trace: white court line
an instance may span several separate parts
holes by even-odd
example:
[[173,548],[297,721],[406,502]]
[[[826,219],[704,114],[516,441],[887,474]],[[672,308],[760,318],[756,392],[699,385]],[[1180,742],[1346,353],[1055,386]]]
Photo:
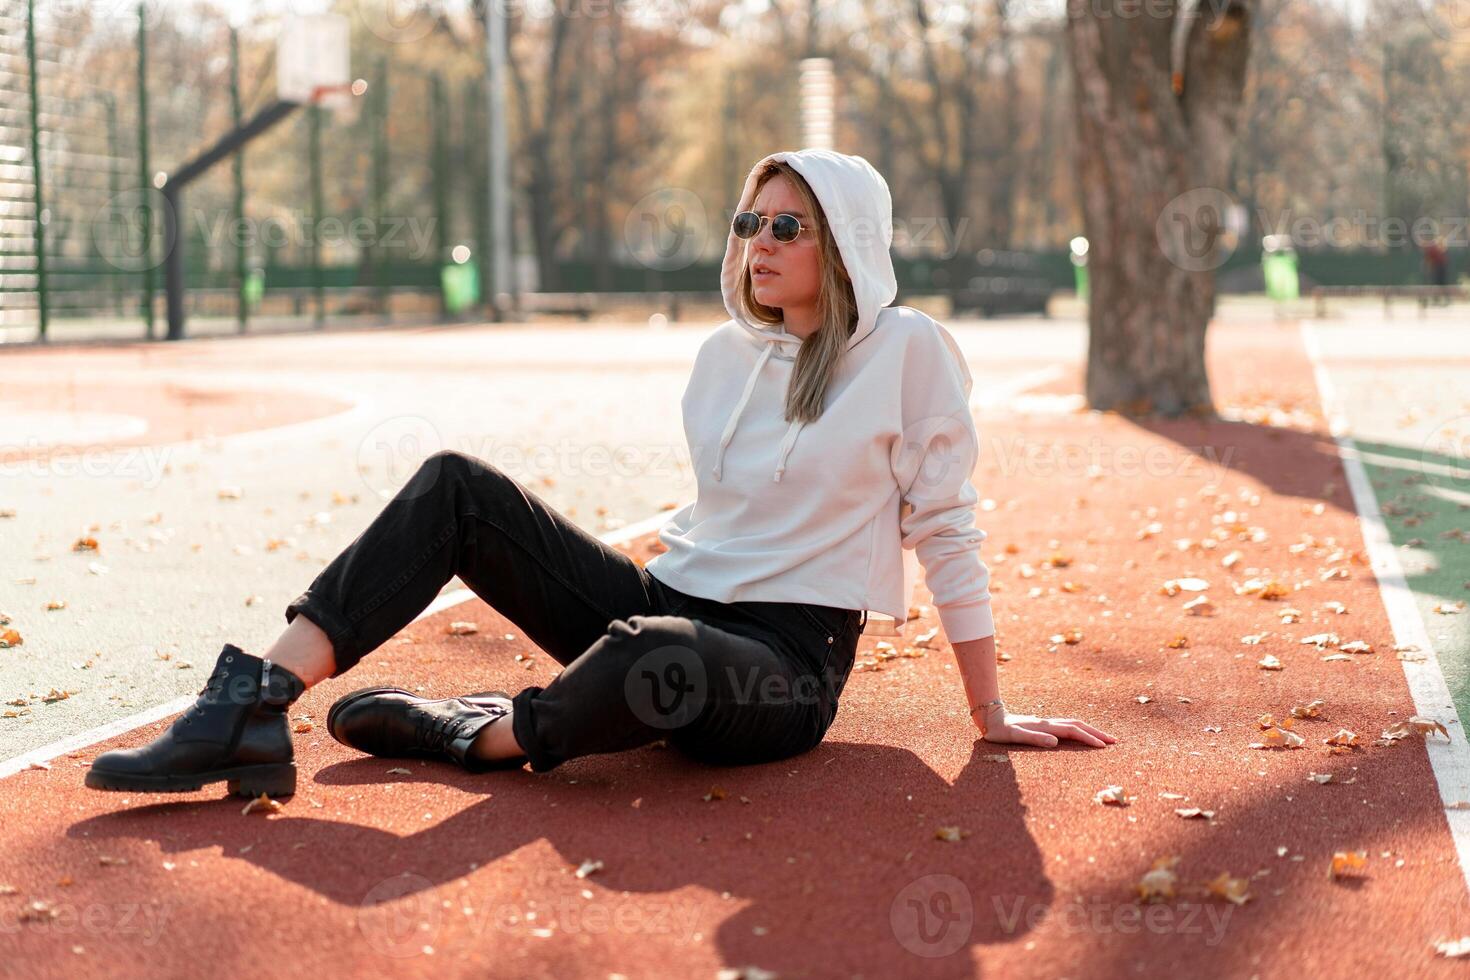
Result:
[[1020,396],[1030,388],[1049,382],[1061,374],[1063,368],[1057,364],[1037,369],[998,385],[987,387],[972,393],[970,400],[971,407],[977,409],[990,409],[1003,406]]
[[[47,762],[163,719],[182,711],[197,700],[198,695],[184,695],[164,703],[38,748],[0,763],[0,780],[28,769],[34,764]],[[674,511],[670,510],[597,536],[600,541],[610,546],[619,545],[660,529]],[[437,596],[412,622],[417,622],[443,610],[476,599],[476,594],[468,589],[459,589]]]
[[[1423,656],[1423,661],[1401,660],[1417,714],[1448,722],[1449,742],[1427,737],[1423,739],[1445,805],[1470,800],[1470,747],[1428,633],[1380,512],[1376,495],[1344,417],[1336,411],[1337,397],[1322,360],[1315,329],[1307,321],[1298,321],[1320,395],[1342,460],[1373,570],[1378,581],[1396,645],[1413,644]],[[1466,885],[1470,888],[1470,810],[1446,809],[1445,813]]]

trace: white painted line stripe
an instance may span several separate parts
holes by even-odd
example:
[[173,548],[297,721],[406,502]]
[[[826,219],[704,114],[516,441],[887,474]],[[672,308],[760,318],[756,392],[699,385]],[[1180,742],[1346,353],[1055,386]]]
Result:
[[0,764],[0,779],[30,768],[34,764],[45,763],[59,756],[71,753],[145,725],[153,723],[182,711],[197,699],[197,695],[184,695],[141,712],[107,723],[31,751]]
[[1034,370],[999,385],[983,387],[980,391],[972,392],[970,403],[972,409],[991,409],[1004,406],[1031,388],[1051,381],[1062,374],[1062,365],[1053,365]]
[[[1417,713],[1445,722],[1451,738],[1447,743],[1436,736],[1423,739],[1445,805],[1470,800],[1470,746],[1421,615],[1380,512],[1375,492],[1344,417],[1338,413],[1335,391],[1323,363],[1315,330],[1309,322],[1299,322],[1323,406],[1340,452],[1374,574],[1378,581],[1397,645],[1414,644],[1424,659],[1420,661],[1401,660]],[[1445,813],[1466,884],[1470,889],[1470,810],[1446,809]]]
[[[157,722],[184,710],[197,699],[197,695],[184,695],[164,703],[49,744],[0,763],[0,780],[26,770],[35,764],[48,762],[60,756],[70,754],[149,724]],[[667,511],[599,535],[598,539],[610,546],[619,545],[660,529],[674,511]],[[468,589],[457,589],[438,596],[413,619],[414,623],[477,597]]]

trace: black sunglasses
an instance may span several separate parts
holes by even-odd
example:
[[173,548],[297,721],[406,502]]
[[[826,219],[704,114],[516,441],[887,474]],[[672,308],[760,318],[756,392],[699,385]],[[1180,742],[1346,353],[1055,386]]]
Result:
[[766,221],[771,221],[773,237],[779,242],[789,243],[795,240],[803,230],[810,230],[791,214],[781,213],[774,216],[766,216],[753,211],[743,211],[734,215],[731,227],[735,235],[742,239],[749,239],[758,234]]

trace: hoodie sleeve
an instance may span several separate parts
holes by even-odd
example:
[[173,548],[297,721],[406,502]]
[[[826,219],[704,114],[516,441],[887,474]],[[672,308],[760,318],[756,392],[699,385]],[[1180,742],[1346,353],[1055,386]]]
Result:
[[989,588],[990,571],[980,557],[981,544],[989,535],[975,526],[975,506],[979,497],[970,480],[978,460],[979,440],[969,407],[967,376],[962,374],[936,323],[917,332],[906,351],[900,380],[903,432],[893,451],[893,471],[907,508],[900,521],[902,548],[916,550],[946,636],[951,643],[985,638],[995,633]]

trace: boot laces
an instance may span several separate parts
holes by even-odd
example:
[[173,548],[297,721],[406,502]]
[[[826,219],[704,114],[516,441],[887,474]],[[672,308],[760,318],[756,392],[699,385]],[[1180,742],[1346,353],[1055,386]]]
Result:
[[[474,719],[465,715],[464,710],[471,706],[456,700],[451,705],[440,706],[438,711],[421,708],[420,741],[421,746],[428,751],[439,753],[445,752],[450,742],[462,735]],[[476,709],[491,714],[496,720],[506,713],[497,706],[477,706]]]
[[444,752],[449,743],[463,731],[464,725],[460,719],[446,715],[431,715],[427,718],[428,724],[421,731],[421,743],[425,749],[435,752]]
[[228,673],[224,667],[217,667],[207,680],[203,688],[198,692],[199,698],[185,710],[183,717],[186,724],[190,723],[200,715],[205,704],[213,703],[212,698],[216,698],[224,692],[221,682]]

